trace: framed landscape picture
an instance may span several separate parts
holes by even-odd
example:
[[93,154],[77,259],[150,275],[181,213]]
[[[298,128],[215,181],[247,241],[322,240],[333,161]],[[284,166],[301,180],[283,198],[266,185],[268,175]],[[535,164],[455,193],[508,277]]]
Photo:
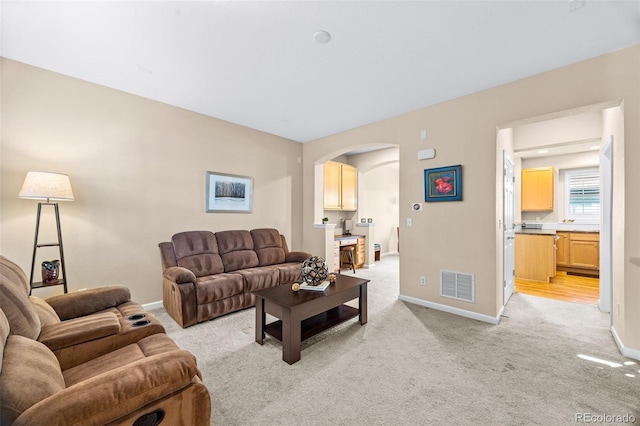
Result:
[[425,202],[453,201],[462,201],[462,182],[461,165],[443,167],[424,170]]
[[206,212],[231,212],[250,213],[252,209],[253,178],[249,177],[227,174],[211,172],[207,172],[206,189]]

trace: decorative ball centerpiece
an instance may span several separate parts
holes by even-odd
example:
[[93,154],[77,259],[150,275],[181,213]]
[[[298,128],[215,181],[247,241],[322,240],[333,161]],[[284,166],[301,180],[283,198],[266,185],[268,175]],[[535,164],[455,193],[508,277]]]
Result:
[[327,279],[328,271],[325,261],[323,258],[316,256],[312,256],[304,261],[302,265],[301,274],[304,281],[309,285],[316,286],[318,285]]

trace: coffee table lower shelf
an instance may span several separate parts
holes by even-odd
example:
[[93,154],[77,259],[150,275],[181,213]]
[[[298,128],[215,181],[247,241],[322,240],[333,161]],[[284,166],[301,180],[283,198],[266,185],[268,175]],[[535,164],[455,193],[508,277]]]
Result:
[[[341,305],[327,311],[306,319],[301,322],[301,341],[305,340],[335,326],[350,319],[355,318],[359,316],[359,310],[350,306],[345,305]],[[282,321],[279,320],[265,325],[264,331],[271,336],[282,343]]]

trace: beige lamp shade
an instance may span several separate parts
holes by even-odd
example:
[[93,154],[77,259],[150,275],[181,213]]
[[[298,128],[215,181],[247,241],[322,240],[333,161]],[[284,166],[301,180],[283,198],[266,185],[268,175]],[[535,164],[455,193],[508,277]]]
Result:
[[26,176],[22,187],[19,193],[19,198],[44,200],[65,201],[73,201],[74,197],[68,175],[55,173],[30,171]]

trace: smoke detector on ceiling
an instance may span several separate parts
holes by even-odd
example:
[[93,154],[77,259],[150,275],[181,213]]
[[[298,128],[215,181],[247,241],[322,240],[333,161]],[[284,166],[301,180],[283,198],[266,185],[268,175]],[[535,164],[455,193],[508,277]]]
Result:
[[321,30],[316,32],[315,32],[313,36],[314,40],[318,43],[323,44],[330,42],[331,36],[327,31]]

